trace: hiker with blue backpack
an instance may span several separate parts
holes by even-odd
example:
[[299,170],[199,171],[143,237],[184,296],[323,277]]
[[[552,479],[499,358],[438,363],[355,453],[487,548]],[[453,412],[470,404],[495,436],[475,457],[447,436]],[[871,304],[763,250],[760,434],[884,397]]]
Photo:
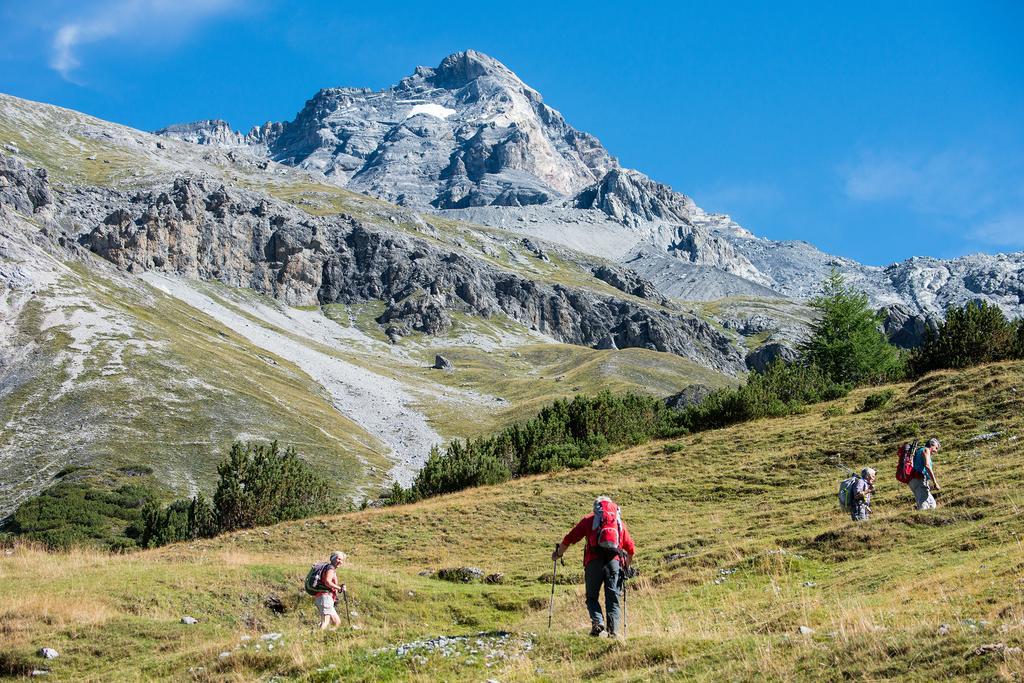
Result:
[[620,614],[620,595],[623,590],[624,572],[628,570],[635,552],[635,546],[617,505],[608,496],[600,496],[595,500],[592,512],[581,519],[556,547],[552,555],[552,561],[557,561],[570,546],[581,540],[586,539],[583,556],[587,608],[591,621],[590,636],[599,636],[606,630],[605,621],[600,602],[600,594],[603,585],[607,618],[607,630],[609,637],[616,638],[619,632]]
[[912,467],[913,471],[908,484],[915,497],[915,506],[917,510],[926,510],[935,509],[936,505],[935,499],[931,492],[933,488],[937,491],[941,490],[934,474],[932,455],[940,450],[940,441],[934,437],[929,439],[924,447],[916,449],[913,456]]

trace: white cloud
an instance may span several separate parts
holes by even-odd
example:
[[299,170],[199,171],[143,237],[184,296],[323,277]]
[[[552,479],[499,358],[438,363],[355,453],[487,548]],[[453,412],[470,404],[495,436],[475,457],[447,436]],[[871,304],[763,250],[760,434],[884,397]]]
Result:
[[967,216],[992,205],[997,198],[993,195],[993,164],[981,154],[956,151],[946,151],[929,155],[865,153],[855,162],[841,169],[844,191],[847,197],[862,202],[902,202],[917,212],[958,216]]
[[1024,210],[1003,214],[981,224],[969,232],[969,237],[979,242],[997,247],[1018,248],[1024,248]]
[[82,47],[137,31],[144,35],[143,44],[159,44],[179,39],[203,20],[220,14],[237,5],[238,0],[113,0],[92,6],[91,12],[63,22],[53,37],[50,64],[64,79],[73,80],[73,72],[81,65],[80,52]]

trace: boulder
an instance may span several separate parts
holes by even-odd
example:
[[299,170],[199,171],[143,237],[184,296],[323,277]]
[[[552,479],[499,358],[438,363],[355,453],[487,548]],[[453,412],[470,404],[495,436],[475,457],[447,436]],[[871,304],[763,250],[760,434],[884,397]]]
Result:
[[748,353],[745,359],[746,366],[751,370],[763,374],[777,359],[789,365],[797,361],[799,357],[798,352],[787,345],[777,342],[772,342],[762,346],[755,350]]
[[462,583],[468,583],[480,580],[484,578],[484,573],[481,569],[473,567],[462,567],[458,568],[441,569],[437,573],[437,578],[447,581]]
[[907,306],[903,304],[893,304],[893,305],[881,308],[878,312],[883,317],[882,330],[893,345],[906,349],[913,349],[923,344],[926,332],[930,327],[934,333],[938,328],[938,322],[932,317],[916,314]]
[[38,651],[38,655],[46,659],[54,659],[58,657],[59,653],[55,649],[47,647],[43,647]]
[[189,616],[184,616],[180,620],[182,624],[189,625],[194,625],[198,623],[198,620],[193,617]]
[[700,384],[691,384],[679,392],[665,399],[665,403],[669,408],[677,410],[683,410],[689,406],[697,404],[701,402],[714,391],[712,387]]
[[446,371],[454,371],[455,367],[453,363],[445,357],[439,354],[436,354],[433,369],[436,369]]

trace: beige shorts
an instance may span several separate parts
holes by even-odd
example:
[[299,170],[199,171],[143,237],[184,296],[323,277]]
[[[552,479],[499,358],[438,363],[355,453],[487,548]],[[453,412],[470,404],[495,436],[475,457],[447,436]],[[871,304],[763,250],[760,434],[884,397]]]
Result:
[[334,597],[329,593],[323,593],[314,597],[314,602],[318,609],[320,616],[338,616],[334,605]]

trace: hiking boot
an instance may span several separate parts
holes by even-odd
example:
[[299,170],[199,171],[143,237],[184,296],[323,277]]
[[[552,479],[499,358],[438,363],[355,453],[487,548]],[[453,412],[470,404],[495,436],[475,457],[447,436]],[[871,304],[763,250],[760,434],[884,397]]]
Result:
[[615,631],[609,630],[608,633],[608,638],[613,639],[618,639],[618,635]]
[[590,634],[592,636],[599,636],[605,629],[604,625],[599,622],[594,622],[591,629]]

